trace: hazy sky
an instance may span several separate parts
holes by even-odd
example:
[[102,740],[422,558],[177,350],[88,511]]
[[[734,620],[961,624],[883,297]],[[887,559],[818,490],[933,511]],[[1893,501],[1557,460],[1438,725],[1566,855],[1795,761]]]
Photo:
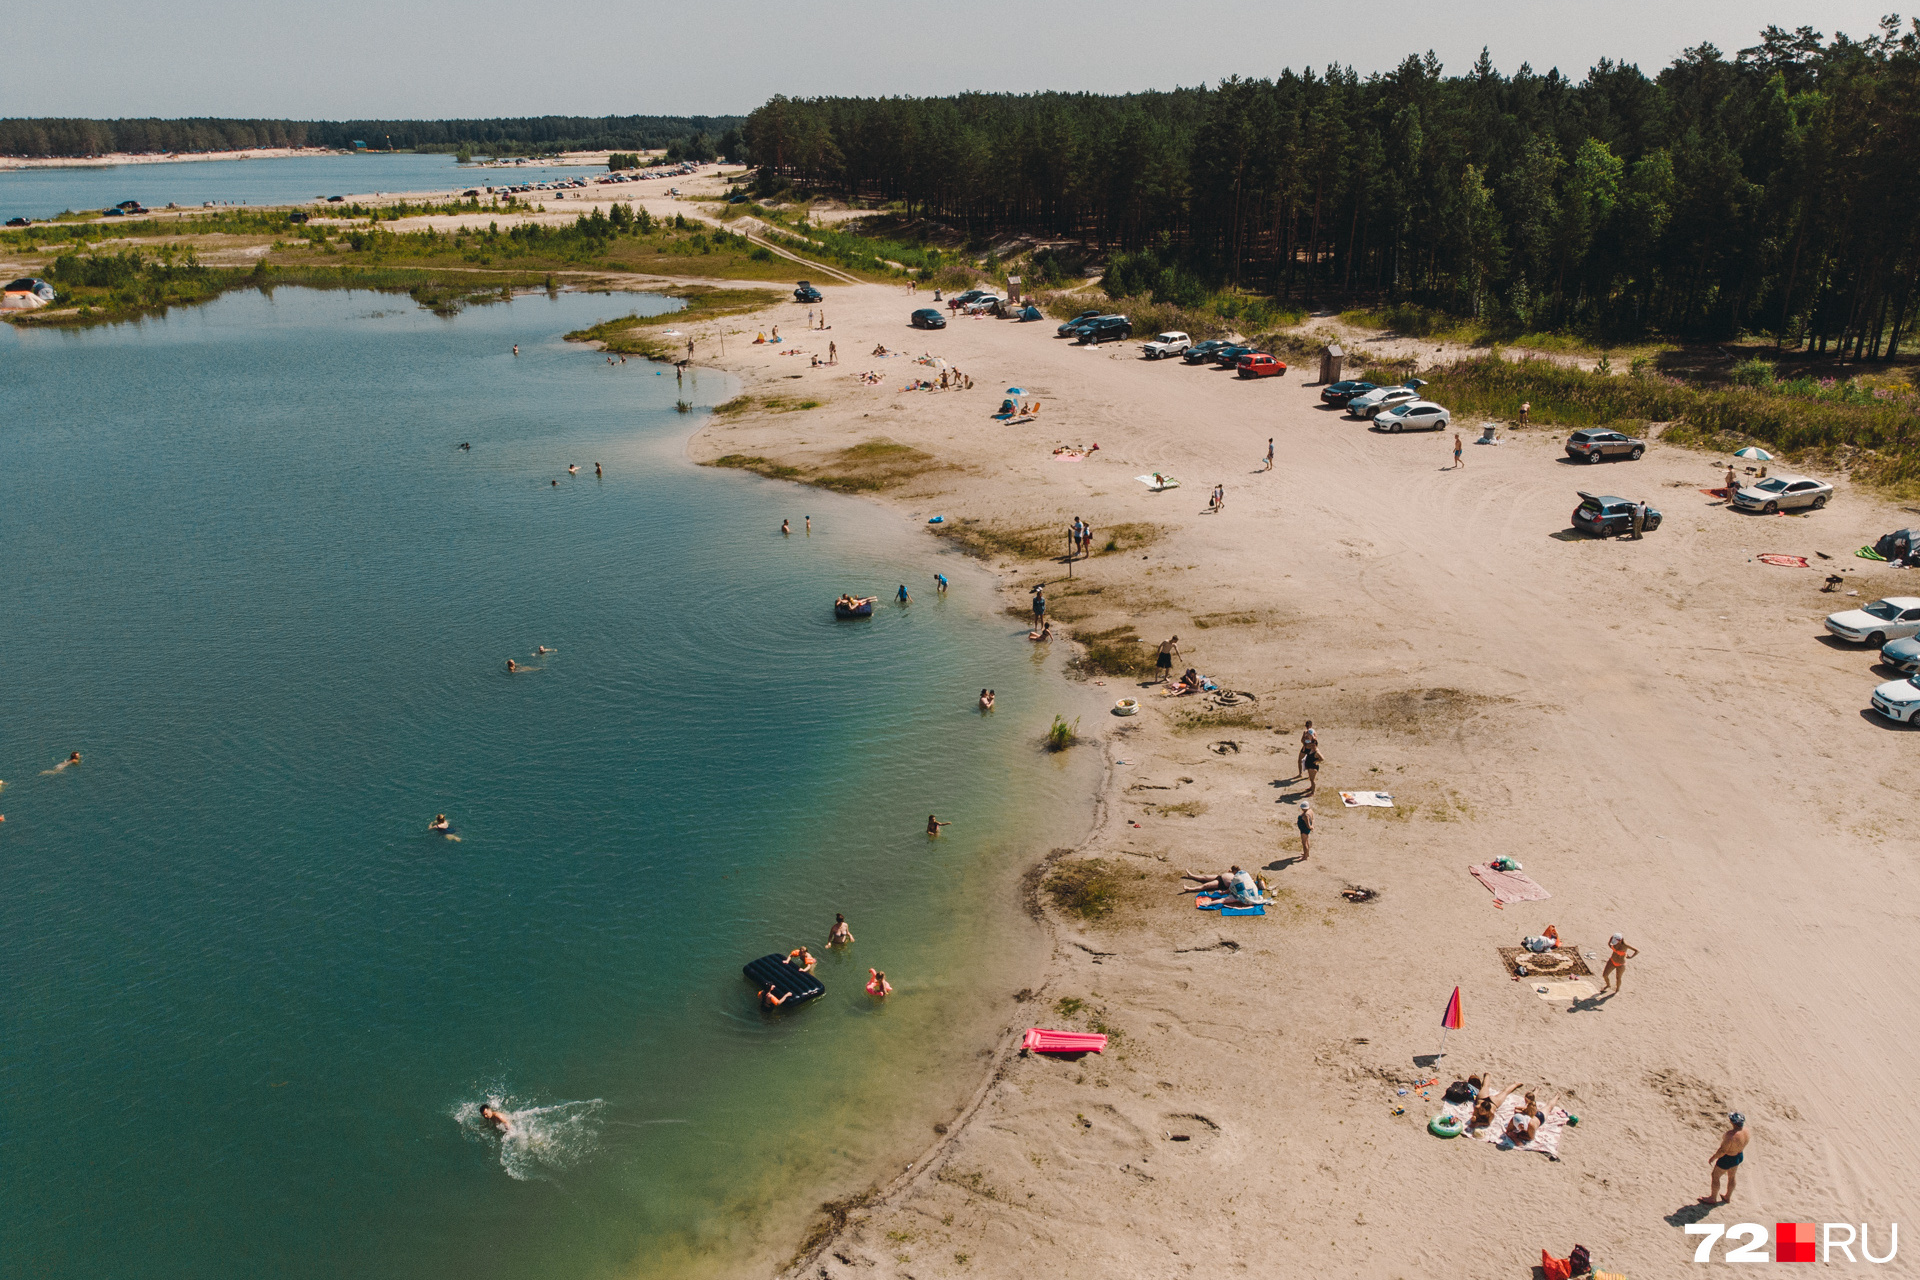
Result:
[[1354,7],[1289,0],[1102,0],[949,0],[787,0],[783,3],[508,2],[501,0],[330,0],[298,5],[232,0],[98,0],[77,4],[22,2],[4,25],[8,73],[0,78],[0,116],[234,116],[328,118],[727,113],[747,111],[774,93],[876,95],[1049,89],[1107,91],[1173,87],[1339,62],[1366,72],[1388,69],[1407,53],[1435,50],[1451,72],[1465,70],[1485,44],[1501,69],[1558,67],[1576,78],[1603,55],[1656,71],[1684,48],[1708,40],[1729,53],[1751,45],[1766,23],[1866,36],[1889,0],[1477,0],[1378,0]]

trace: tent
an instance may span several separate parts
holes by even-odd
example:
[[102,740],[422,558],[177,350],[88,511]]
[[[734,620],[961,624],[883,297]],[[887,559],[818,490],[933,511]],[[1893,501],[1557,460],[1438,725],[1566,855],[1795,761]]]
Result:
[[1890,562],[1897,559],[1911,563],[1917,548],[1920,548],[1920,529],[1901,529],[1882,535],[1874,545],[1874,552]]

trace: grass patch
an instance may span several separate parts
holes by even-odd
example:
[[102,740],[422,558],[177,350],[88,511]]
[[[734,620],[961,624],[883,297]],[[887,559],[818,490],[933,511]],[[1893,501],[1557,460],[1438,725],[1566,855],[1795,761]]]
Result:
[[1100,549],[1102,554],[1135,551],[1158,541],[1165,531],[1163,527],[1150,522],[1123,522],[1106,528],[1107,540]]
[[842,450],[833,456],[830,471],[824,469],[810,476],[808,482],[834,491],[847,493],[876,491],[897,486],[938,467],[933,456],[912,447],[878,437]]
[[1074,636],[1083,650],[1073,664],[1087,674],[1131,677],[1144,680],[1157,674],[1155,648],[1143,641],[1131,623],[1104,630]]
[[1193,626],[1199,629],[1208,629],[1218,627],[1255,625],[1260,621],[1256,614],[1244,612],[1229,612],[1194,616],[1190,620]]
[[1061,529],[1053,525],[1013,527],[984,523],[972,518],[947,522],[935,528],[938,535],[956,542],[975,554],[984,557],[1000,555],[1018,559],[1041,560],[1064,555],[1066,539]]
[[[566,334],[567,341],[599,342],[610,352],[641,357],[662,362],[673,362],[685,353],[679,340],[665,340],[647,333],[651,327],[693,323],[761,310],[782,300],[779,294],[765,289],[717,289],[692,287],[666,289],[659,291],[683,301],[682,309],[651,316],[630,315]],[[742,412],[746,406],[730,408],[748,397],[738,397],[715,411]]]
[[1079,718],[1069,724],[1062,715],[1056,714],[1052,724],[1044,737],[1044,744],[1047,750],[1054,752],[1066,750],[1077,743]]
[[1264,716],[1250,709],[1233,708],[1216,710],[1208,709],[1188,710],[1182,713],[1174,728],[1182,732],[1215,731],[1225,729],[1265,730],[1271,727]]
[[714,407],[712,411],[714,415],[722,417],[736,416],[757,408],[762,412],[781,413],[809,410],[819,407],[821,402],[817,400],[777,396],[768,396],[757,399],[749,394],[742,394]]
[[797,480],[804,478],[804,473],[798,468],[777,463],[765,457],[752,455],[729,454],[713,460],[709,465],[723,468],[746,470],[772,479]]
[[1208,807],[1204,801],[1188,801],[1156,806],[1157,812],[1162,816],[1176,815],[1194,818],[1206,812]]
[[1076,997],[1062,997],[1055,1003],[1055,1012],[1064,1018],[1076,1017],[1086,1009],[1087,1005],[1085,1001]]

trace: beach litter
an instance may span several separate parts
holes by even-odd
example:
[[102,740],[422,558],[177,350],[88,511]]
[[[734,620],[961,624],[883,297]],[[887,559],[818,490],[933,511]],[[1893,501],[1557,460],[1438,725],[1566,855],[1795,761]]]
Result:
[[1340,796],[1345,807],[1393,807],[1393,798],[1389,793],[1374,791],[1340,791]]
[[1544,900],[1552,895],[1522,872],[1500,870],[1489,864],[1475,864],[1468,867],[1469,873],[1493,893],[1496,906],[1503,907],[1510,902]]

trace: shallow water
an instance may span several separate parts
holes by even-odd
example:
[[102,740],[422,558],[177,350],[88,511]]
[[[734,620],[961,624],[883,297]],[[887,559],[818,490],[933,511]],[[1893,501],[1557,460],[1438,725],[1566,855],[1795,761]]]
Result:
[[[1021,861],[1082,828],[1098,764],[1090,752],[1043,758],[1035,746],[1053,712],[1088,708],[998,607],[986,575],[879,507],[687,464],[677,397],[708,405],[733,393],[711,372],[686,387],[640,360],[613,367],[558,335],[633,308],[635,299],[560,293],[434,318],[403,297],[283,290],[84,333],[0,330],[0,396],[27,409],[0,420],[0,538],[9,570],[0,702],[0,977],[0,1097],[7,1099],[7,1213],[0,1216],[0,1257],[34,1275],[682,1276],[788,1248],[819,1199],[864,1185],[963,1098],[1036,939],[1007,909]],[[839,909],[859,941],[822,962],[827,996],[783,1017],[758,1013],[738,967],[753,956],[821,941]],[[864,622],[834,623],[827,605],[841,589],[886,594],[904,580],[917,598]],[[878,1006],[860,990],[869,965],[886,969],[899,994]],[[505,1146],[477,1114],[490,1099],[514,1117]],[[938,842],[922,834],[929,809],[956,823]],[[458,843],[424,832],[439,811],[459,828]],[[982,684],[1001,695],[992,717],[972,709]]]
[[[131,199],[153,209],[172,203],[195,208],[210,200],[217,204],[292,205],[336,195],[353,196],[503,185],[606,174],[605,166],[460,166],[451,154],[329,154],[312,156],[170,162],[97,167],[43,167],[0,171],[0,221],[17,216],[44,219],[66,212],[100,210]],[[641,190],[634,184],[618,190]]]

